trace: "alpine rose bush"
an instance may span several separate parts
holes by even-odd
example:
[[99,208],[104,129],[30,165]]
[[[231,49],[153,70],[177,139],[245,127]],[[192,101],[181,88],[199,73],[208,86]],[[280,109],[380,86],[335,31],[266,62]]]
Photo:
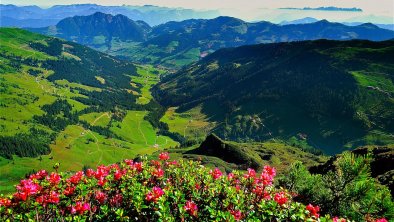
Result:
[[[40,171],[23,180],[16,186],[17,192],[9,197],[0,196],[0,221],[170,221],[346,221],[346,219],[336,217],[332,219],[328,216],[320,217],[320,208],[311,204],[306,206],[300,203],[294,202],[290,193],[283,189],[278,189],[272,186],[276,172],[274,168],[265,166],[261,174],[252,169],[248,169],[246,173],[235,171],[226,175],[217,168],[211,170],[194,161],[169,161],[169,153],[161,153],[158,161],[148,161],[143,158],[142,162],[134,162],[128,159],[119,164],[114,164],[107,166],[99,166],[96,170],[90,169],[77,172],[72,175],[65,173],[48,173],[44,171]],[[382,217],[375,221],[386,221]]]

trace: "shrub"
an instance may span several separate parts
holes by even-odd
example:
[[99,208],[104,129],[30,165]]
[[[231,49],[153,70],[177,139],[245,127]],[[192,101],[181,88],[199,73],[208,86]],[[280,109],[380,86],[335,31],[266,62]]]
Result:
[[370,156],[356,156],[350,152],[346,152],[334,162],[334,169],[325,174],[310,174],[306,167],[299,162],[294,163],[284,178],[279,180],[281,185],[285,187],[289,190],[298,194],[295,200],[305,203],[312,202],[319,205],[323,213],[327,213],[333,215],[339,215],[347,217],[357,221],[369,221],[375,217],[384,216],[388,218],[394,218],[394,203],[389,190],[384,186],[380,185],[370,174]]
[[32,220],[41,221],[114,221],[235,221],[241,220],[250,221],[326,221],[331,220],[328,216],[319,219],[320,208],[310,204],[306,206],[293,200],[293,195],[285,190],[274,188],[273,183],[276,172],[274,168],[265,166],[261,174],[251,169],[244,173],[237,171],[225,175],[218,169],[209,169],[193,161],[170,161],[167,153],[161,153],[158,160],[149,161],[143,157],[141,162],[126,160],[119,164],[114,164],[107,166],[100,166],[95,170],[89,169],[71,174],[53,172],[49,174],[43,170],[31,175],[16,186],[17,192],[11,196],[0,198],[0,218],[4,221],[12,221],[17,220],[28,221]]

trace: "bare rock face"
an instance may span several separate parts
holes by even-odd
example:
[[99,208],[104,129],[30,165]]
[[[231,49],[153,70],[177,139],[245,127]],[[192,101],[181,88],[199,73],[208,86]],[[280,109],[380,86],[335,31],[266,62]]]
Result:
[[[376,178],[377,178],[380,183],[387,186],[390,190],[392,195],[394,196],[394,147],[381,146],[379,147],[361,147],[354,150],[351,152],[357,155],[366,155],[369,151],[372,155],[372,160],[370,164],[371,168],[371,175]],[[333,164],[338,157],[338,155],[331,158],[325,163],[320,165],[314,166],[309,169],[311,173],[315,173],[324,174],[330,171],[335,169],[335,165]]]

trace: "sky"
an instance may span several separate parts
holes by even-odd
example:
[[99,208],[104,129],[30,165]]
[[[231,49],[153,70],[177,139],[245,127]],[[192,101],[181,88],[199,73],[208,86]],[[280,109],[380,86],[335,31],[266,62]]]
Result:
[[[1,0],[1,4],[32,5],[37,5],[47,7],[58,4],[70,4],[93,3],[103,5],[144,5],[148,4],[152,5],[172,7],[179,7],[197,9],[211,9],[220,10],[222,15],[228,15],[247,20],[266,20],[270,21],[289,20],[305,17],[313,17],[321,19],[348,21],[359,20],[362,22],[367,22],[394,23],[394,0],[115,0],[27,0]],[[303,8],[304,7],[322,7],[324,6],[332,6],[350,8],[354,7],[361,8],[364,12],[326,12],[318,11],[278,10],[278,8],[289,7]]]

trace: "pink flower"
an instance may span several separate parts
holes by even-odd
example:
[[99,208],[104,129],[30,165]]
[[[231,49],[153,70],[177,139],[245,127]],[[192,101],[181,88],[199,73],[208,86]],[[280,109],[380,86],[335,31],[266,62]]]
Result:
[[346,222],[346,219],[342,218],[339,219],[338,217],[334,217],[333,220],[333,222]]
[[30,175],[29,179],[33,179],[32,180],[34,179],[41,180],[45,178],[48,174],[45,170],[41,170],[39,171],[35,174]]
[[155,198],[153,193],[149,191],[146,195],[145,199],[150,202],[153,201],[155,202]]
[[159,154],[159,159],[162,160],[168,160],[169,158],[169,153],[167,152],[163,152]]
[[98,185],[100,186],[104,186],[106,183],[108,181],[103,178],[100,178],[97,182]]
[[152,191],[149,191],[147,194],[145,199],[150,202],[157,202],[158,199],[163,195],[164,195],[164,191],[159,187],[156,186],[152,188]]
[[85,212],[90,210],[90,204],[88,203],[76,202],[75,206],[72,206],[71,209],[71,213],[73,214],[77,213],[81,215],[85,213]]
[[192,201],[187,201],[184,207],[185,210],[191,215],[197,217],[197,213],[198,209],[197,205]]
[[99,166],[96,171],[95,174],[95,178],[99,180],[101,180],[105,178],[109,173],[110,169],[108,167],[104,166]]
[[229,173],[227,176],[228,180],[231,180],[229,181],[233,180],[235,175],[233,173]]
[[24,201],[31,195],[33,195],[37,193],[41,190],[41,187],[37,184],[32,181],[33,180],[28,179],[26,180],[21,180],[20,184],[16,186],[17,189],[19,194],[16,194],[17,199],[23,200]]
[[60,175],[54,172],[52,172],[48,177],[47,175],[46,180],[50,182],[52,185],[56,185],[60,182],[61,178]]
[[100,191],[97,191],[95,194],[95,199],[101,204],[102,204],[106,201],[107,197],[107,196],[104,192]]
[[245,178],[255,178],[256,174],[255,170],[250,168],[248,168],[247,171],[248,171],[247,174],[244,175]]
[[7,198],[0,198],[0,207],[3,206],[7,207],[11,206],[11,200]]
[[231,210],[230,213],[235,217],[233,218],[237,221],[242,219],[242,212],[239,210]]
[[19,200],[26,201],[29,195],[25,192],[18,192],[14,194],[13,197],[17,200]]
[[221,177],[222,176],[222,172],[217,168],[216,168],[212,171],[211,169],[210,173],[214,179],[217,179]]
[[55,204],[59,203],[60,197],[59,199],[59,194],[57,192],[53,191],[51,191],[47,198],[47,203],[50,203]]
[[378,219],[374,222],[389,222],[384,218],[380,218],[382,219]]
[[320,210],[319,206],[314,206],[310,204],[306,206],[306,211],[307,209],[310,213],[312,215],[317,218],[319,218],[319,213],[318,213]]
[[263,172],[262,173],[260,177],[260,182],[262,182],[264,186],[271,185],[272,185],[272,183],[276,174],[276,169],[269,166],[264,166]]
[[164,176],[164,171],[160,168],[156,169],[154,169],[152,173],[152,175],[159,178]]
[[175,159],[174,161],[166,162],[167,167],[168,166],[173,165],[175,166],[179,164],[178,163]]
[[89,177],[89,178],[94,176],[95,175],[95,171],[92,169],[87,169],[86,172],[86,176]]
[[48,194],[42,195],[37,197],[35,201],[44,206],[45,206],[49,203],[51,204],[55,204],[59,203],[60,200],[58,192],[52,191]]
[[160,197],[164,194],[164,192],[160,187],[154,186],[152,190],[155,195],[155,196]]
[[275,168],[268,166],[264,166],[263,173],[265,173],[269,175],[273,178],[276,176],[276,172]]
[[44,206],[46,206],[46,200],[45,202],[46,198],[44,195],[40,195],[42,196],[38,196],[36,199],[36,202]]
[[119,170],[120,168],[118,164],[112,164],[107,168],[112,169]]
[[257,196],[266,200],[270,200],[271,198],[271,197],[268,191],[265,190],[264,187],[260,186],[257,186],[251,191],[257,195],[255,196]]
[[75,188],[76,187],[69,186],[65,188],[63,192],[64,195],[66,196],[70,196],[74,194]]
[[154,166],[158,167],[158,169],[161,165],[161,163],[159,161],[155,160],[151,160],[151,164]]
[[140,172],[143,170],[143,166],[142,162],[138,162],[134,163],[134,169],[135,169]]
[[124,162],[129,166],[133,166],[133,160],[125,159]]
[[274,198],[275,202],[276,202],[280,205],[282,206],[283,205],[286,203],[287,203],[288,199],[287,200],[286,193],[282,191],[280,192],[275,194]]
[[116,170],[114,174],[114,179],[116,180],[120,180],[122,178],[123,174],[121,171],[117,170]]
[[78,184],[84,175],[85,174],[81,171],[79,171],[68,179],[67,178],[67,182],[77,185],[75,184]]

